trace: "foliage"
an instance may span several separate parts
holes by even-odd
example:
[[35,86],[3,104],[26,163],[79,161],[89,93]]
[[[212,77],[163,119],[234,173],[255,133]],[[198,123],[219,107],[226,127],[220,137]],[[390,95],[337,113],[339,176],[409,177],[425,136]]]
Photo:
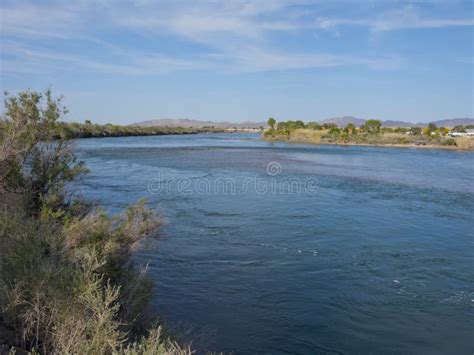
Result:
[[380,131],[381,125],[382,125],[380,120],[371,119],[366,121],[362,128],[365,131],[372,134],[379,133]]
[[272,117],[268,119],[267,124],[271,127],[269,128],[273,130],[275,128],[276,120]]
[[337,125],[333,123],[324,123],[322,126],[323,129],[326,129],[337,128]]
[[452,138],[448,138],[446,139],[441,141],[441,144],[444,145],[452,146],[456,146],[456,140]]
[[[137,274],[123,278],[129,266],[123,267],[119,274],[110,275],[116,280],[109,279],[103,271],[116,257],[117,250],[123,249],[116,237],[116,233],[121,233],[120,229],[135,230],[135,226],[128,224],[129,216],[124,215],[127,225],[114,227],[111,219],[104,222],[110,233],[102,236],[108,251],[99,250],[96,243],[86,243],[76,246],[70,239],[77,241],[76,237],[67,230],[49,220],[27,218],[17,211],[10,211],[0,214],[0,238],[2,245],[0,252],[0,265],[2,272],[0,283],[0,299],[2,322],[11,333],[10,344],[26,350],[35,349],[41,353],[66,353],[89,354],[119,353],[126,350],[145,354],[146,344],[155,343],[166,349],[178,348],[175,343],[163,337],[154,329],[140,341],[135,343],[130,333],[137,321],[144,314],[151,291],[151,284],[143,275]],[[137,291],[146,295],[137,297]]]
[[455,146],[460,149],[474,149],[474,140],[467,137],[463,137],[454,139],[446,137],[449,133],[448,129],[431,124],[423,129],[419,127],[404,128],[404,127],[395,128],[387,127],[382,127],[380,120],[368,120],[362,127],[358,128],[353,124],[349,123],[342,129],[335,124],[327,123],[320,125],[314,122],[306,124],[300,121],[293,121],[279,122],[276,130],[266,130],[263,135],[265,139],[274,140],[282,140],[299,142],[335,144],[339,143],[344,144],[393,145],[424,145]]
[[0,191],[8,191],[28,196],[28,202],[33,213],[39,213],[41,206],[55,210],[60,209],[63,201],[65,184],[75,179],[87,171],[82,162],[78,162],[72,151],[70,143],[59,134],[59,139],[53,139],[58,136],[60,120],[67,111],[61,105],[61,98],[55,100],[48,89],[44,94],[28,91],[22,92],[16,97],[7,96],[5,100],[5,118],[6,126],[2,133],[2,138],[0,148]]
[[86,201],[76,198],[68,198],[68,183],[87,172],[83,164],[78,161],[59,121],[66,111],[62,108],[60,99],[53,99],[49,90],[43,94],[26,91],[15,97],[7,97],[5,101],[5,121],[1,128],[0,162],[0,329],[5,331],[4,339],[12,346],[35,353],[110,354],[153,354],[190,353],[189,348],[182,348],[163,335],[161,328],[150,320],[147,309],[152,292],[152,284],[143,271],[138,271],[130,256],[147,237],[154,235],[161,222],[155,213],[147,208],[143,200],[131,206],[121,215],[111,216]]
[[474,150],[474,138],[470,137],[460,137],[455,139],[456,143],[456,146],[460,149],[470,150]]
[[110,124],[101,125],[97,124],[93,124],[87,120],[85,124],[75,123],[76,122],[68,123],[62,122],[59,126],[58,135],[54,138],[59,138],[61,135],[69,139],[78,138],[110,137],[131,136],[173,135],[188,134],[195,134],[205,132],[220,132],[223,130],[210,127],[196,128],[173,127],[151,126],[138,126],[134,125],[126,126]]
[[315,122],[310,122],[306,124],[306,126],[308,129],[319,130],[321,129],[321,125],[319,123]]
[[421,135],[422,131],[421,127],[411,127],[410,129],[410,133],[413,135]]
[[296,129],[305,128],[305,123],[299,120],[295,121],[289,120],[285,122],[279,122],[278,125],[278,130],[289,130]]
[[348,123],[344,129],[344,132],[350,135],[351,134],[355,134],[356,132],[356,128],[354,124],[350,123],[349,124]]
[[462,125],[458,125],[454,127],[452,131],[456,132],[465,133],[466,131],[466,127],[465,127]]

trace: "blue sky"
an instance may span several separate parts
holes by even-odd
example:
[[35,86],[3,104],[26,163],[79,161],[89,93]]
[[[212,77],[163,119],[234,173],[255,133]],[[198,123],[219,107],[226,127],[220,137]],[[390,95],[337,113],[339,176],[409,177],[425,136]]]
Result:
[[206,120],[261,121],[273,115],[277,120],[298,119],[310,121],[345,115],[416,122],[458,117],[473,117],[474,45],[474,10],[472,1],[440,0],[407,1],[393,0],[361,1],[298,0],[156,1],[141,0],[133,1],[4,1],[0,5],[1,16],[0,53],[1,89],[14,93],[27,88],[42,90],[50,86],[54,93],[65,95],[65,103],[69,109],[67,120],[122,123],[158,118],[188,118]]

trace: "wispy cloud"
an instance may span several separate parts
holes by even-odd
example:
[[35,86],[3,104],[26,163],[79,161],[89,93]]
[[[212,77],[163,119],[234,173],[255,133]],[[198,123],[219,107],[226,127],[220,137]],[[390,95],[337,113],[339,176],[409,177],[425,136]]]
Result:
[[73,54],[65,54],[55,50],[46,50],[38,47],[25,45],[13,42],[9,42],[4,45],[4,49],[8,54],[8,58],[1,60],[8,70],[18,74],[39,71],[50,74],[60,71],[63,72],[73,71],[80,68],[96,72],[115,74],[136,75],[147,75],[160,74],[184,70],[201,70],[210,69],[211,63],[204,61],[187,60],[161,55],[141,54],[133,53],[116,50],[115,53],[120,53],[120,58],[116,58],[115,62],[91,59],[83,55]]
[[331,29],[343,26],[361,26],[370,28],[374,32],[385,32],[401,30],[440,28],[466,26],[474,26],[474,20],[472,17],[464,18],[432,18],[420,15],[414,6],[405,6],[400,9],[385,12],[369,18],[330,18],[320,17],[315,20],[314,24],[316,28]]
[[[75,67],[100,72],[133,75],[147,75],[186,70],[251,71],[289,70],[323,68],[341,66],[362,66],[376,70],[397,69],[404,60],[399,56],[361,55],[338,53],[314,49],[298,53],[287,48],[273,38],[274,33],[304,35],[310,32],[327,30],[336,31],[345,26],[364,26],[377,33],[406,29],[435,28],[474,25],[473,18],[427,16],[411,5],[396,7],[397,2],[389,2],[394,9],[371,12],[371,16],[349,17],[335,17],[333,12],[326,10],[334,6],[334,2],[301,0],[267,0],[191,1],[155,1],[139,0],[132,2],[119,2],[82,0],[76,3],[70,2],[37,3],[31,2],[5,2],[1,6],[2,71],[7,72],[20,72],[40,70],[53,72],[61,68],[68,70]],[[142,38],[162,38],[167,36],[203,46],[203,54],[167,53],[145,48],[139,50],[128,43],[110,43],[106,35],[120,31],[125,31]],[[69,44],[82,44],[76,51],[73,46],[55,48],[54,41],[65,41]],[[344,1],[345,6],[361,6],[354,2]],[[99,46],[101,51],[86,50],[93,46]]]

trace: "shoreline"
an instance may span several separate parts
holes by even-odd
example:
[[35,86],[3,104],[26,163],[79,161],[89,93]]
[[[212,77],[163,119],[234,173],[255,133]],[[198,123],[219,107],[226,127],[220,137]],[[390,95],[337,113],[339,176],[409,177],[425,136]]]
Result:
[[[109,138],[132,137],[141,137],[154,136],[177,135],[192,135],[206,133],[227,133],[227,132],[215,129],[216,130],[205,129],[201,130],[178,131],[142,132],[113,132],[101,131],[97,133],[84,133],[80,132],[79,134],[66,134],[67,139],[78,139],[101,138]],[[59,139],[61,135],[58,135],[54,138]]]
[[262,135],[261,139],[265,141],[272,142],[283,142],[297,144],[324,145],[334,145],[344,147],[358,146],[363,147],[393,148],[418,149],[436,149],[456,151],[463,152],[473,152],[473,149],[466,149],[460,148],[456,146],[427,144],[426,145],[406,144],[381,144],[359,143],[351,143],[329,142],[314,142],[307,140],[288,140],[273,138],[266,138]]
[[[145,132],[118,132],[120,133],[102,131],[97,134],[87,134],[81,133],[72,135],[70,134],[66,137],[69,139],[78,139],[101,138],[109,138],[132,137],[162,136],[169,135],[187,135],[206,134],[208,133],[213,134],[222,133],[226,134],[243,133],[259,133],[257,132],[242,130],[237,130],[211,129],[207,129],[205,128],[201,129],[197,128],[197,129],[186,131],[187,130],[179,131],[175,131]],[[61,137],[59,135],[55,137],[57,139]]]

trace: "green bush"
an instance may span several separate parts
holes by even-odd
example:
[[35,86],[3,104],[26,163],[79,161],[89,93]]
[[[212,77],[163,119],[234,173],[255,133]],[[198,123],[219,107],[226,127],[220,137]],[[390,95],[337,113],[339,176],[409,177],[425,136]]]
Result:
[[[158,216],[141,201],[129,207],[121,215],[111,216],[86,201],[68,198],[67,183],[86,172],[83,164],[77,161],[59,121],[65,111],[60,105],[60,100],[53,99],[49,91],[44,94],[26,91],[5,100],[6,128],[1,130],[0,164],[0,332],[9,345],[34,353],[99,354],[189,354],[191,349],[182,347],[163,335],[161,328],[148,315],[147,309],[153,285],[144,272],[132,262],[131,255],[147,237],[155,234],[161,222]],[[77,128],[73,124],[69,129]]]
[[441,140],[441,144],[443,145],[452,146],[456,146],[456,140],[452,138],[449,138]]

